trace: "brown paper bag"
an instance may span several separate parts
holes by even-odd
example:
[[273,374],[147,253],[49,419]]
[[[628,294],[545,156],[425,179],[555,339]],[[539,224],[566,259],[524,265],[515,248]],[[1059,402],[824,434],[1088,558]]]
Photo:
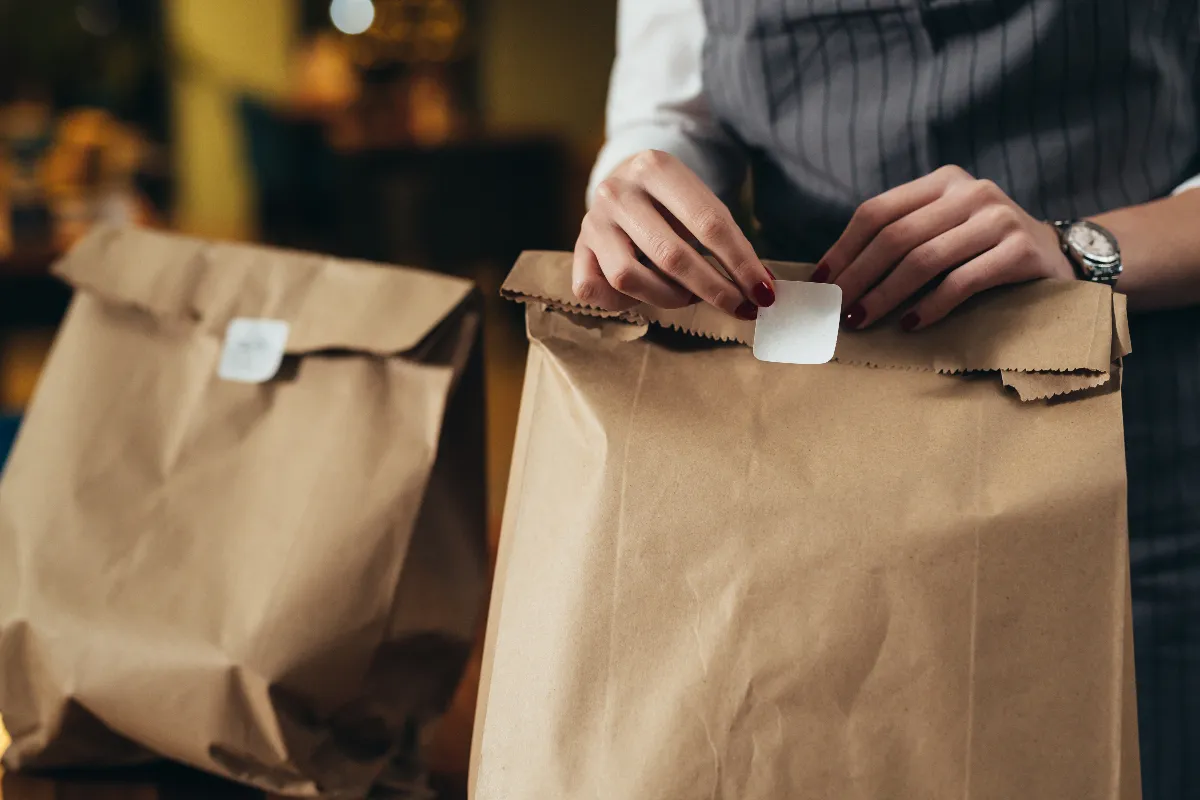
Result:
[[[527,303],[531,347],[493,600],[473,764],[474,800],[565,798],[652,800],[882,800],[1130,800],[1139,797],[1130,640],[1124,461],[1117,360],[1128,351],[1123,303],[1097,285],[1041,283],[988,292],[930,331],[903,335],[894,323],[839,338],[836,364],[799,366],[759,363],[747,347],[755,329],[701,305],[670,313],[642,307],[622,315],[572,307],[569,254],[526,254],[508,279],[506,293]],[[805,277],[808,268],[775,263],[779,277]]]
[[[77,291],[0,486],[0,711],[14,741],[4,761],[10,769],[128,764],[162,756],[280,793],[360,797],[384,775],[407,768],[426,726],[448,703],[469,649],[486,582],[482,384],[477,296],[467,281],[409,270],[133,231],[105,229],[83,241],[56,269]],[[235,318],[267,318],[291,323],[279,374],[263,384],[230,382],[217,376],[228,324]]]

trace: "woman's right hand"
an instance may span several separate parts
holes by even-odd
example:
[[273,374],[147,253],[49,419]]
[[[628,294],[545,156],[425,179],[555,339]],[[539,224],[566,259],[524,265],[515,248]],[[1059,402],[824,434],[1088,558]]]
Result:
[[[678,308],[703,300],[742,320],[755,319],[759,307],[771,306],[775,299],[773,276],[760,261],[726,206],[695,174],[676,158],[662,151],[648,150],[626,159],[597,189],[592,207],[584,219],[574,255],[573,290],[580,303],[619,312],[642,302],[661,308]],[[716,268],[700,254],[699,246],[707,249],[725,269]]]

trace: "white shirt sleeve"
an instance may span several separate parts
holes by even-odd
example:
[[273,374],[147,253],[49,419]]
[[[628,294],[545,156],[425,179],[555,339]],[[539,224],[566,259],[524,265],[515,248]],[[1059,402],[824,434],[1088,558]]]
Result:
[[704,93],[702,79],[702,51],[707,30],[701,0],[620,0],[618,8],[617,54],[611,76],[607,110],[606,141],[593,170],[588,190],[589,204],[597,185],[628,157],[650,148],[671,153],[693,170],[716,194],[725,197],[737,189],[745,173],[745,160],[730,137],[714,119]]
[[1200,174],[1186,181],[1174,190],[1173,195],[1177,195],[1189,190],[1196,189],[1200,189]]

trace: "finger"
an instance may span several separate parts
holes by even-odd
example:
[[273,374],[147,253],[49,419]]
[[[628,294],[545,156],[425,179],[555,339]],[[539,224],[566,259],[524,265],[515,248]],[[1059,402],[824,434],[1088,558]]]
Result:
[[1001,241],[997,246],[949,273],[940,285],[902,319],[904,329],[913,330],[922,329],[942,319],[965,300],[978,293],[1001,285],[1023,282],[1039,277],[1032,265],[1037,263],[1037,249],[1029,238],[1010,235]]
[[672,215],[717,259],[743,296],[759,306],[770,306],[774,301],[774,278],[758,257],[726,206],[703,182],[697,175],[676,159],[663,153],[647,151],[634,164],[636,181]]
[[[703,256],[712,255],[709,251],[676,217],[655,201],[656,206],[674,231],[690,246]],[[690,294],[689,304],[704,302],[694,294]]]
[[855,259],[835,280],[843,292],[843,308],[849,309],[892,270],[919,248],[967,221],[970,216],[969,209],[949,197],[940,197],[883,228]]
[[692,294],[688,289],[640,262],[637,244],[626,231],[614,226],[605,226],[591,240],[591,245],[604,276],[611,287],[621,293],[660,308],[679,308],[688,304]]
[[708,254],[707,247],[681,222],[668,210],[657,201],[651,198],[651,202],[678,236],[703,255]]
[[968,218],[958,225],[913,248],[883,280],[863,297],[859,304],[863,311],[861,327],[872,324],[889,313],[939,275],[966,263],[997,246],[1019,224],[1015,213],[1007,206],[996,206]]
[[[656,207],[649,196],[640,192],[630,192],[613,208],[614,220],[627,235],[635,247],[642,252],[665,278],[687,290],[673,308],[686,304],[686,294],[693,294],[732,315],[744,319],[754,319],[756,308],[748,304],[740,289],[716,267],[704,258],[675,232]],[[601,254],[601,266],[605,266],[604,254]]]
[[623,294],[612,287],[604,276],[594,252],[584,244],[582,236],[575,247],[573,265],[572,286],[575,297],[582,305],[613,311],[624,311],[638,304],[638,299]]
[[959,167],[946,166],[916,180],[889,190],[863,203],[855,212],[845,230],[819,263],[812,279],[819,281],[833,282],[863,251],[879,232],[889,225],[939,198],[952,184],[971,180],[971,176]]

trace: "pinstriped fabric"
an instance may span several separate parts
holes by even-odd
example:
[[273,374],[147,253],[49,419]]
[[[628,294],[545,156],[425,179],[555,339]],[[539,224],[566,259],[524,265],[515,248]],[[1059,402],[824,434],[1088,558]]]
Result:
[[[795,38],[788,34],[790,15],[787,3],[781,3],[781,17],[778,21],[779,36],[774,37],[787,43],[788,61],[779,63],[779,71],[787,76],[773,100],[775,105],[793,124],[777,126],[770,151],[795,150],[800,169],[804,172],[812,191],[821,197],[828,197],[832,191],[837,192],[836,186],[832,190],[827,167],[817,165],[811,157],[811,147],[802,139],[808,128],[799,124],[802,117],[802,110],[811,98],[811,90],[800,78],[811,66],[812,56],[802,60]],[[768,64],[764,62],[764,75],[770,75]]]
[[[1006,183],[1000,184],[1012,195],[1013,189],[1017,184],[1012,162],[1013,161],[1008,144],[1011,140],[1009,131],[1012,124],[1010,120],[1011,106],[1009,99],[1010,92],[1009,81],[1003,80],[999,90],[999,123],[1000,133],[997,141],[1001,143],[999,149],[1004,162]],[[999,29],[999,75],[1007,75],[1009,71],[1009,25],[1004,24],[997,9],[995,18],[990,27]]]
[[757,187],[772,201],[759,204],[759,217],[782,251],[818,257],[859,202],[949,162],[996,181],[1034,216],[1079,217],[1166,194],[1195,167],[1199,118],[1194,90],[1196,39],[1185,32],[1199,5],[1191,0],[757,0],[705,0],[710,27],[704,67],[715,110],[751,153]]
[[1128,359],[1123,393],[1130,492],[1131,563],[1145,800],[1171,800],[1200,797],[1200,767],[1194,737],[1200,733],[1200,339],[1200,310],[1190,309],[1133,319],[1132,334],[1142,355]]
[[[876,39],[871,43],[877,50],[882,63],[880,94],[883,100],[877,106],[874,124],[877,139],[876,146],[880,153],[886,152],[887,148],[884,125],[888,117],[888,104],[891,99],[890,84],[890,74],[892,67],[888,42],[877,16],[873,13],[868,15],[872,22]],[[887,159],[882,159],[880,165],[882,182],[886,185],[890,182],[889,177],[889,164]]]
[[[976,83],[978,72],[979,50],[977,37],[971,37],[970,42],[970,52],[969,65],[966,76],[968,91],[966,127],[970,152],[966,168],[973,174],[979,171],[978,140]],[[966,8],[966,24],[973,30],[978,23],[975,14],[975,8]],[[1009,172],[1004,172],[1005,178],[1011,183],[1011,176]]]
[[[908,134],[910,154],[910,178],[922,172],[925,165],[919,155],[920,140],[917,134],[917,90],[921,59],[921,51],[918,46],[918,39],[913,25],[903,25],[908,48],[907,56],[910,72],[908,81],[909,87],[905,121],[903,132]],[[888,185],[894,185],[903,181],[894,181]]]
[[[1070,117],[1067,110],[1071,100],[1072,83],[1071,73],[1075,66],[1072,56],[1072,48],[1076,37],[1072,24],[1073,18],[1068,5],[1063,16],[1059,46],[1059,53],[1061,57],[1061,74],[1063,78],[1057,88],[1059,95],[1057,102],[1059,108],[1058,131],[1061,135],[1064,155],[1066,185],[1073,187],[1074,191],[1068,194],[1067,199],[1070,208],[1069,215],[1073,219],[1079,216],[1077,195],[1083,191],[1075,176],[1073,150],[1070,134]],[[1047,87],[1052,90],[1057,87]]]
[[[861,201],[946,164],[958,164],[999,184],[1032,215],[1048,218],[1083,216],[1160,197],[1200,170],[1200,4],[1194,0],[704,0],[710,29],[705,56],[705,79],[715,111],[750,154],[766,254],[810,260],[823,255]],[[1140,724],[1146,800],[1200,799],[1200,751],[1191,737],[1200,736],[1200,308],[1138,317],[1131,320],[1135,354],[1128,360],[1124,386]]]
[[[1093,131],[1099,129],[1101,125],[1098,109],[1099,105],[1098,95],[1101,90],[1099,71],[1104,55],[1097,40],[1083,38],[1080,43],[1086,46],[1088,53],[1087,60],[1088,87],[1086,91],[1088,99],[1088,110]],[[1090,191],[1095,206],[1102,208],[1112,207],[1118,204],[1105,199],[1103,182],[1101,178],[1104,165],[1101,148],[1095,147],[1092,154]],[[1099,26],[1101,17],[1100,10],[1104,0],[1090,0],[1080,12],[1088,14],[1083,28]]]
[[[1029,30],[1027,39],[1029,51],[1026,96],[1028,115],[1027,136],[1034,154],[1035,171],[1031,185],[1037,199],[1034,208],[1039,216],[1048,216],[1048,179],[1043,158],[1043,150],[1048,137],[1039,134],[1047,133],[1045,122],[1040,117],[1049,107],[1039,96],[1045,84],[1044,67],[1040,60],[1043,30],[1038,25],[1038,2],[1032,2],[1027,5]],[[1064,210],[1052,216],[1065,217],[1069,214]],[[1059,80],[1065,82],[1065,76],[1058,76]]]

